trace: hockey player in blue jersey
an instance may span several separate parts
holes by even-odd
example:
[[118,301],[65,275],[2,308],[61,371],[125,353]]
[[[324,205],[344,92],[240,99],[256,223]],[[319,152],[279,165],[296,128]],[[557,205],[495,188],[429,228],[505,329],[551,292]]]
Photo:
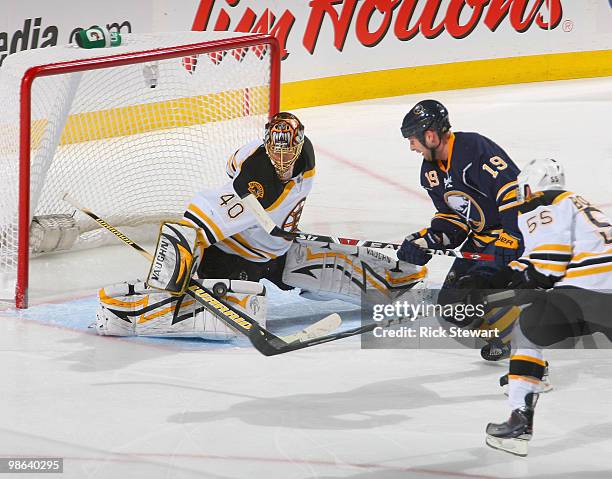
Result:
[[[478,262],[462,259],[455,260],[443,284],[440,299],[452,295],[451,288],[471,286],[462,284],[462,278],[473,278],[476,272],[482,276],[489,276],[519,256],[522,250],[521,236],[517,223],[517,212],[516,181],[519,170],[504,150],[491,140],[477,133],[451,132],[448,111],[442,104],[434,100],[423,100],[416,104],[403,119],[401,133],[410,143],[410,149],[421,154],[423,158],[420,177],[421,184],[429,194],[436,210],[429,226],[406,237],[398,252],[398,259],[422,266],[432,258],[424,249],[453,249],[461,246],[464,251],[494,254],[495,262]],[[511,327],[519,313],[518,308],[499,308],[490,312],[481,326],[485,328],[497,328],[500,338],[484,346],[481,352],[484,359],[498,360],[509,356],[510,349],[509,344]]]

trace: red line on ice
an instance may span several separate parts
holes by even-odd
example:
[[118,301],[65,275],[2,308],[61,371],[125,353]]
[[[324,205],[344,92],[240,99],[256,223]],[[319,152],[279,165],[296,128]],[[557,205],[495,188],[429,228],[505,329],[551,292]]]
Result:
[[380,174],[374,171],[336,154],[324,148],[317,146],[316,150],[332,159],[366,175],[376,179],[388,185],[390,185],[403,192],[418,199],[425,201],[429,201],[429,197],[422,192],[386,176]]

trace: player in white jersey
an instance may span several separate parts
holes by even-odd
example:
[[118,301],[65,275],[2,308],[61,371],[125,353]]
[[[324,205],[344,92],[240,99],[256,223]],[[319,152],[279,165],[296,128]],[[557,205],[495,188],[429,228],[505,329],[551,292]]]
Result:
[[269,235],[240,200],[249,194],[255,196],[276,224],[286,231],[296,232],[306,199],[312,188],[315,175],[315,156],[312,144],[304,134],[304,128],[298,119],[290,113],[278,113],[266,129],[264,141],[255,140],[242,147],[229,158],[226,170],[231,181],[221,187],[199,192],[191,201],[184,215],[185,219],[203,232],[202,243],[205,253],[198,272],[199,277],[226,278],[257,281],[265,277],[283,289],[287,289],[281,278],[286,255],[292,243],[286,239]]
[[518,222],[524,241],[525,249],[521,257],[510,263],[508,268],[493,279],[492,287],[516,289],[516,303],[527,305],[523,310],[513,332],[513,350],[509,370],[509,401],[512,412],[508,422],[488,424],[486,441],[489,446],[522,456],[527,455],[527,445],[533,433],[533,414],[538,397],[537,388],[545,369],[542,349],[570,338],[601,332],[612,340],[612,319],[609,313],[612,307],[612,221],[598,209],[581,196],[564,190],[564,174],[560,164],[552,159],[531,161],[518,177],[518,199],[524,201],[519,210]]
[[254,197],[276,225],[288,232],[296,232],[306,199],[312,188],[315,172],[315,156],[312,144],[304,134],[304,126],[292,113],[280,112],[267,123],[263,140],[255,140],[238,149],[229,159],[226,168],[230,181],[223,186],[198,192],[188,205],[181,223],[163,225],[147,283],[117,285],[101,290],[97,324],[99,334],[120,335],[197,336],[212,339],[227,339],[234,336],[233,331],[206,313],[182,294],[192,275],[212,285],[222,282],[230,287],[222,298],[265,325],[265,290],[259,281],[266,278],[281,289],[299,288],[309,293],[311,298],[324,299],[336,298],[359,303],[363,293],[372,289],[386,293],[393,298],[412,288],[426,276],[426,268],[400,262],[372,249],[296,242],[270,234],[261,226],[244,199]]

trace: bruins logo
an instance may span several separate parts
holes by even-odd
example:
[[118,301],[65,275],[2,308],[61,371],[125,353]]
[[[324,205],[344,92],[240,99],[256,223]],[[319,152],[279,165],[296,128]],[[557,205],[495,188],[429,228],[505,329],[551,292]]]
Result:
[[261,183],[260,183],[256,181],[252,181],[248,183],[248,191],[252,194],[257,198],[263,198],[264,196],[264,189]]
[[296,232],[298,229],[299,220],[300,220],[305,202],[305,198],[302,198],[296,205],[286,217],[283,223],[282,230],[289,232]]

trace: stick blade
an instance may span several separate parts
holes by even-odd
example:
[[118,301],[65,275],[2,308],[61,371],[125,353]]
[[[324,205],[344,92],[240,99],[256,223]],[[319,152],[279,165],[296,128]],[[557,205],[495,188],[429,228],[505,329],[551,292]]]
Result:
[[284,341],[288,343],[301,342],[329,334],[338,328],[342,322],[340,315],[337,313],[333,313],[305,328],[301,331],[281,338]]

